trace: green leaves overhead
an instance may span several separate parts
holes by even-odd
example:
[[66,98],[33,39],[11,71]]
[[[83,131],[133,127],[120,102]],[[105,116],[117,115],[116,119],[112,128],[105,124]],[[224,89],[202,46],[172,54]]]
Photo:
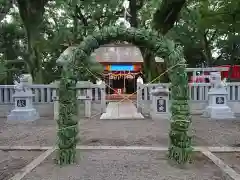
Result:
[[153,27],[157,30],[163,34],[165,34],[173,27],[174,23],[178,20],[178,16],[181,10],[186,2],[186,0],[161,0],[163,1],[158,1],[158,4],[157,9],[153,16]]
[[4,17],[5,18],[6,15],[12,7],[13,5],[13,0],[0,0],[0,23]]
[[[240,21],[239,12],[240,8],[239,1],[230,0],[230,1],[223,0],[217,1],[212,0],[204,1],[193,0],[188,2],[187,6],[183,8],[180,15],[180,19],[175,25],[168,33],[167,36],[180,43],[184,46],[184,53],[190,67],[202,66],[203,63],[207,66],[211,66],[225,64],[230,64],[232,63],[228,57],[232,50],[228,52],[224,50],[227,45],[230,49],[234,45],[229,43],[229,39],[240,30]],[[235,15],[235,21],[233,18]]]

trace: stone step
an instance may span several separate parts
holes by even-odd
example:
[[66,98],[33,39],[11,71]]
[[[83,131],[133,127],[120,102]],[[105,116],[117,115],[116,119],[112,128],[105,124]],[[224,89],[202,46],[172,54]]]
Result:
[[105,114],[104,112],[100,118],[101,119],[127,119],[131,120],[135,119],[144,119],[143,115],[142,114],[137,112],[137,109],[135,105],[130,101],[125,101],[123,102],[111,102],[107,105],[106,112]]

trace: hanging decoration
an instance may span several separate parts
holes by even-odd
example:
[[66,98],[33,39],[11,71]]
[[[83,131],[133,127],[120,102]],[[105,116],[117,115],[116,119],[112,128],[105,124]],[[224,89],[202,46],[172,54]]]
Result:
[[134,79],[134,76],[131,74],[127,74],[126,77],[126,79]]
[[107,73],[101,74],[106,77],[107,76],[109,76],[109,79],[118,80],[125,77],[125,79],[134,79],[138,74],[139,76],[139,72],[137,73],[133,73],[129,72],[127,73],[123,73],[119,72],[121,73]]

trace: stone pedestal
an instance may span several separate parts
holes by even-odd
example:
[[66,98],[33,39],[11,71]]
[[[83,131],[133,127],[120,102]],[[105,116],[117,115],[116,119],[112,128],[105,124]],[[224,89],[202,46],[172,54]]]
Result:
[[25,91],[16,91],[14,95],[13,96],[15,102],[15,106],[14,108],[8,116],[7,119],[9,121],[34,121],[38,119],[39,119],[39,115],[35,108],[34,109],[32,105],[33,97],[35,95],[33,95],[31,90],[27,90]]
[[210,90],[208,94],[209,98],[209,103],[203,114],[203,117],[205,117],[213,119],[228,119],[235,118],[234,115],[234,114],[231,109],[227,104],[227,98],[228,94],[225,88],[218,89],[212,88],[214,89]]
[[33,108],[33,104],[32,106],[34,96],[30,87],[29,87],[32,83],[32,78],[30,74],[24,74],[20,76],[19,80],[20,82],[19,83],[15,81],[15,92],[13,96],[13,97],[15,104],[14,108],[8,116],[7,119],[9,121],[34,121],[38,119],[39,119],[39,115],[35,108]]
[[227,100],[228,94],[226,88],[221,82],[221,76],[219,72],[212,72],[210,76],[210,81],[212,85],[212,86],[208,93],[208,105],[204,112],[202,116],[205,117],[213,119],[230,119],[235,118],[234,115],[234,114],[231,109],[227,104]]
[[163,86],[159,86],[151,91],[152,97],[152,102],[151,113],[150,113],[152,118],[167,119],[171,118],[170,117],[169,110],[169,93],[168,88],[167,88]]

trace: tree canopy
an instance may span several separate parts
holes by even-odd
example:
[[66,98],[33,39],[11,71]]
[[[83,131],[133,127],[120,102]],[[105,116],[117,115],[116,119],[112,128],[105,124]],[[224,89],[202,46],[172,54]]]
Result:
[[[0,0],[0,18],[1,22],[0,31],[0,57],[4,62],[5,70],[10,70],[2,81],[2,83],[11,83],[13,78],[18,74],[25,72],[32,74],[34,82],[39,83],[50,83],[58,78],[60,71],[56,65],[56,60],[63,51],[69,46],[75,45],[82,41],[84,37],[103,27],[115,24],[117,19],[124,16],[123,0],[119,1],[110,0],[92,0],[88,1],[66,0],[19,0],[15,1],[5,0]],[[126,17],[132,27],[147,28],[152,28],[184,46],[184,54],[189,67],[206,66],[212,66],[226,64],[239,64],[239,52],[240,6],[239,1],[229,0],[231,1],[223,0],[216,1],[210,0],[193,0],[189,1],[181,0],[129,0],[129,6]],[[143,56],[146,60],[144,66],[144,73],[147,79],[151,80],[164,70],[164,66],[155,63],[151,60],[156,57],[143,47],[140,47]]]

